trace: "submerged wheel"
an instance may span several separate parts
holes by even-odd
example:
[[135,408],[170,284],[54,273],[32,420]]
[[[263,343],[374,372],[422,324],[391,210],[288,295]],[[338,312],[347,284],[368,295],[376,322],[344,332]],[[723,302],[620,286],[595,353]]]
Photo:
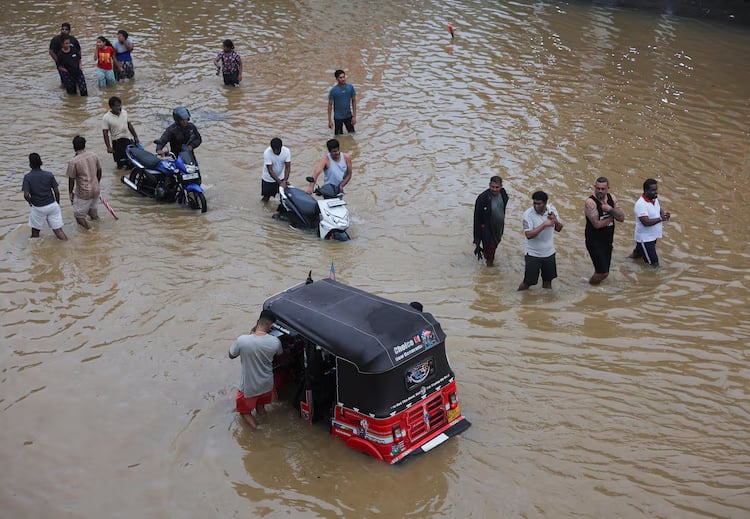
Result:
[[200,209],[202,214],[207,211],[207,202],[204,194],[200,192],[188,191],[186,196],[188,205],[191,209]]
[[138,185],[137,178],[138,180],[139,174],[142,170],[141,170],[137,168],[132,170],[129,177],[130,181],[137,185]]

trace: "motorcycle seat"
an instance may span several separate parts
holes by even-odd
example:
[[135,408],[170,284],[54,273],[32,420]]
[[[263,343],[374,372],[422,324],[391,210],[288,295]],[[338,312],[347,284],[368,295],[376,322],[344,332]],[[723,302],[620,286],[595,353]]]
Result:
[[136,147],[132,147],[130,151],[131,155],[140,163],[147,169],[152,169],[156,168],[161,160],[158,155],[149,152],[144,149]]

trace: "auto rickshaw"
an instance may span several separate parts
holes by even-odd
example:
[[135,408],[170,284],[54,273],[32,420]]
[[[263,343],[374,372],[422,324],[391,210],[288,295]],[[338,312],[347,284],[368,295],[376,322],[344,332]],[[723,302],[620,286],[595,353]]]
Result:
[[307,283],[297,285],[267,299],[262,306],[277,318],[273,331],[281,340],[285,352],[277,362],[275,373],[279,394],[287,394],[305,420],[325,424],[333,435],[343,439],[347,446],[391,464],[397,463],[412,455],[426,452],[465,430],[472,424],[461,414],[455,378],[446,356],[444,331],[434,317],[407,304],[389,300],[329,279],[312,282],[309,278]]

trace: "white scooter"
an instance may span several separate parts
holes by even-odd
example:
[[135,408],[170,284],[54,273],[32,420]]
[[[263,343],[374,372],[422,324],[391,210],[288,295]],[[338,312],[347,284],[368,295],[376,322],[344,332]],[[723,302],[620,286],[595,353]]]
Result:
[[[350,237],[347,232],[349,225],[349,212],[343,197],[344,192],[339,192],[338,187],[331,184],[326,184],[321,187],[316,186],[314,193],[323,198],[317,201],[303,190],[287,184],[287,188],[279,187],[280,202],[279,213],[273,217],[291,222],[291,226],[298,229],[317,229],[318,237],[328,240],[348,241]],[[311,176],[305,179],[312,184],[314,180]]]

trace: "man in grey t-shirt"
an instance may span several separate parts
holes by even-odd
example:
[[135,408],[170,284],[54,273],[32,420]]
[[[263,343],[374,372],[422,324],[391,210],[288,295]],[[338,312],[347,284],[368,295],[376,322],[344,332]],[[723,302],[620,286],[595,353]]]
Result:
[[270,312],[263,310],[251,334],[240,335],[229,349],[229,359],[240,357],[242,365],[242,380],[241,387],[236,396],[236,409],[252,429],[257,429],[257,424],[252,415],[253,408],[258,415],[265,413],[265,405],[271,402],[274,391],[273,364],[274,356],[282,353],[281,341],[276,337],[269,334],[274,321],[274,316]]
[[523,228],[526,239],[525,248],[525,269],[524,278],[518,289],[519,291],[526,290],[531,286],[537,284],[541,272],[543,288],[551,289],[552,280],[557,277],[553,229],[557,232],[561,231],[563,226],[554,207],[548,203],[548,195],[542,191],[537,191],[532,195],[533,207],[526,210],[523,215]]

